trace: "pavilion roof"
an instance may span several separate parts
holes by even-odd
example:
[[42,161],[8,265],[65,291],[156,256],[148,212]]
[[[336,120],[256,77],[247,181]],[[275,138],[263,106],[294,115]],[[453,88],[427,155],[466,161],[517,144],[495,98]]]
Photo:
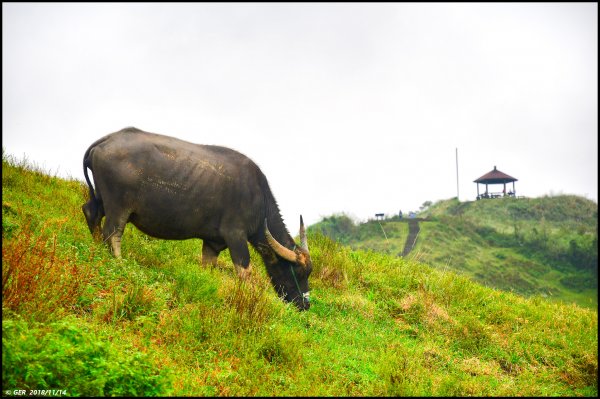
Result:
[[474,181],[474,182],[478,183],[487,184],[498,184],[517,181],[517,179],[506,174],[500,171],[494,165],[494,169]]

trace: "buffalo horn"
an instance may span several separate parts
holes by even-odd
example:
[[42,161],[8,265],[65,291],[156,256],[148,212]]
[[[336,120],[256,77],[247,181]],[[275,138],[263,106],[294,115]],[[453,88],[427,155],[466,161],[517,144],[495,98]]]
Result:
[[301,246],[304,250],[308,252],[308,245],[305,228],[304,225],[302,216],[300,214],[300,234],[299,232],[300,238]]
[[295,252],[285,247],[278,242],[271,234],[268,228],[266,218],[265,220],[265,236],[267,240],[269,245],[275,252],[278,255],[282,258],[291,262],[296,262],[296,256]]

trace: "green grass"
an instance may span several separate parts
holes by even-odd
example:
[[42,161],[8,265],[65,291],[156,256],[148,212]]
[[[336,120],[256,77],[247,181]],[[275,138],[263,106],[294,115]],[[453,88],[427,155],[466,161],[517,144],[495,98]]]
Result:
[[227,253],[215,267],[199,267],[200,240],[170,241],[151,239],[128,225],[123,240],[123,260],[114,259],[104,245],[93,241],[80,208],[87,194],[82,182],[51,177],[25,163],[3,156],[3,253],[2,390],[39,389],[66,390],[69,396],[465,396],[597,396],[597,312],[574,305],[552,303],[538,296],[527,298],[480,285],[454,272],[437,270],[423,263],[371,251],[353,250],[313,231],[308,237],[315,270],[311,276],[311,310],[301,313],[275,296],[259,256],[252,251],[253,276],[249,282],[239,282]]

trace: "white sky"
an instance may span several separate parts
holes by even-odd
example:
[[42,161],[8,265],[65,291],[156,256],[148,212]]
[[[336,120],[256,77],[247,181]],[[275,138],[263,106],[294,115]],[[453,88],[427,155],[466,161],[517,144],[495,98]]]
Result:
[[578,194],[598,202],[598,3],[296,3],[32,4],[2,3],[2,141],[7,153],[33,161],[57,175],[83,179],[82,156],[89,145],[100,137],[129,125],[199,143],[229,146],[251,157],[265,172],[291,234],[297,234],[300,212],[309,225],[332,213],[345,212],[363,221],[377,213],[417,210],[423,203],[457,196],[455,152],[458,147],[460,200],[475,200],[476,179],[496,167],[515,178],[517,194],[533,197],[549,194]]

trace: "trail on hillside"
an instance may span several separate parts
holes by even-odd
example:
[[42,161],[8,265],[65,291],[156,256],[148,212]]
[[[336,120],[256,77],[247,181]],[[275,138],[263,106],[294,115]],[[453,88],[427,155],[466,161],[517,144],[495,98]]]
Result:
[[420,230],[419,221],[416,219],[410,219],[408,222],[409,232],[408,236],[406,240],[402,255],[404,257],[408,255],[414,247]]

